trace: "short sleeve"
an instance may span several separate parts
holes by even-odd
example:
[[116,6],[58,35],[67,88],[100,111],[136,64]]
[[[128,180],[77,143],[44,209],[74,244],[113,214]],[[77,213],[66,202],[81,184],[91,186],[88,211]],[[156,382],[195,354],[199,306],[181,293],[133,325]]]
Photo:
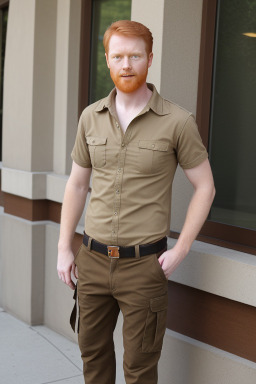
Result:
[[202,140],[198,131],[198,128],[193,115],[189,115],[189,116],[184,125],[178,138],[176,150],[178,162],[182,168],[187,169],[192,168],[198,165],[202,162],[207,158],[208,158],[208,154],[206,149],[202,142]]
[[72,151],[71,156],[75,163],[76,163],[82,167],[86,168],[90,168],[92,167],[91,162],[90,155],[87,143],[86,144],[85,130],[85,126],[84,121],[83,114],[82,114],[79,120],[77,133],[75,143]]

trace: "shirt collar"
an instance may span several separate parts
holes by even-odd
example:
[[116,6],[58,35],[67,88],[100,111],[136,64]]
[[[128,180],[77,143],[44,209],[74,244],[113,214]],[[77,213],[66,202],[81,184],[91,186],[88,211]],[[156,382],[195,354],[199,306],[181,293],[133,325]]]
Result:
[[98,102],[98,104],[95,109],[96,112],[100,112],[104,110],[105,109],[109,109],[110,113],[112,113],[113,114],[115,110],[114,104],[114,100],[116,95],[116,89],[114,88],[109,94],[108,96],[102,99]]
[[[150,109],[155,113],[159,115],[166,115],[171,113],[170,110],[169,106],[166,104],[165,99],[163,99],[157,91],[154,85],[150,83],[147,83],[148,88],[152,91],[152,94],[150,99],[144,109],[144,113]],[[116,95],[116,89],[114,88],[109,94],[106,98],[100,100],[98,103],[97,107],[95,109],[96,112],[100,112],[104,110],[105,109],[109,109],[109,110],[111,114],[115,114],[114,100]]]
[[147,105],[148,109],[150,109],[155,113],[159,115],[166,115],[171,113],[170,110],[168,103],[166,103],[165,99],[163,99],[157,91],[154,85],[150,83],[147,83],[149,89],[153,92],[151,97]]

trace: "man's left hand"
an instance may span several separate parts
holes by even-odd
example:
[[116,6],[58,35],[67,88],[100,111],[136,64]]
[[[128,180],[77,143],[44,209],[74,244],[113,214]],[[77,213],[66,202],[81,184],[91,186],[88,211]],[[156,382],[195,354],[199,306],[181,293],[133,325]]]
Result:
[[184,254],[177,252],[175,248],[166,251],[160,256],[158,260],[162,268],[167,279],[168,279],[184,258],[186,256],[185,252]]

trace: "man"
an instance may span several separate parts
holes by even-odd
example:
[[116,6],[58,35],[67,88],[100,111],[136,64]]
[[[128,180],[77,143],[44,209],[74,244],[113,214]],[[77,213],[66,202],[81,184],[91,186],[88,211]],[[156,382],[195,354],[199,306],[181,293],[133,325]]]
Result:
[[[115,359],[113,334],[120,308],[123,314],[124,368],[126,384],[157,384],[157,366],[160,355],[166,324],[167,298],[167,280],[187,254],[208,214],[215,193],[213,180],[207,154],[199,136],[193,116],[185,110],[161,97],[153,85],[146,83],[147,74],[153,58],[152,47],[153,39],[150,31],[142,24],[130,21],[120,21],[112,24],[107,30],[103,39],[107,63],[115,88],[108,97],[87,107],[81,115],[75,145],[72,153],[73,167],[67,184],[63,203],[58,260],[58,274],[60,279],[74,289],[74,284],[71,279],[71,269],[78,279],[79,323],[78,339],[84,366],[85,384],[115,384]],[[166,239],[170,224],[171,190],[174,175],[178,162],[195,189],[182,231],[173,249],[167,250]],[[92,168],[93,172],[91,198],[86,213],[84,242],[75,258],[71,250],[71,244],[77,224],[85,204]]]

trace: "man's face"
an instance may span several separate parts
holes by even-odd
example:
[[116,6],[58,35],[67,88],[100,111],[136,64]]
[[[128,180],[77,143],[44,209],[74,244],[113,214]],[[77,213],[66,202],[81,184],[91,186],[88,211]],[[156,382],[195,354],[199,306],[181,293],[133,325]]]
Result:
[[148,70],[152,63],[153,54],[151,53],[148,55],[146,51],[146,43],[142,38],[121,36],[116,34],[111,37],[109,43],[109,50],[106,54],[106,58],[111,77],[116,87],[121,91],[126,93],[130,93],[135,91],[143,85],[146,81]]

